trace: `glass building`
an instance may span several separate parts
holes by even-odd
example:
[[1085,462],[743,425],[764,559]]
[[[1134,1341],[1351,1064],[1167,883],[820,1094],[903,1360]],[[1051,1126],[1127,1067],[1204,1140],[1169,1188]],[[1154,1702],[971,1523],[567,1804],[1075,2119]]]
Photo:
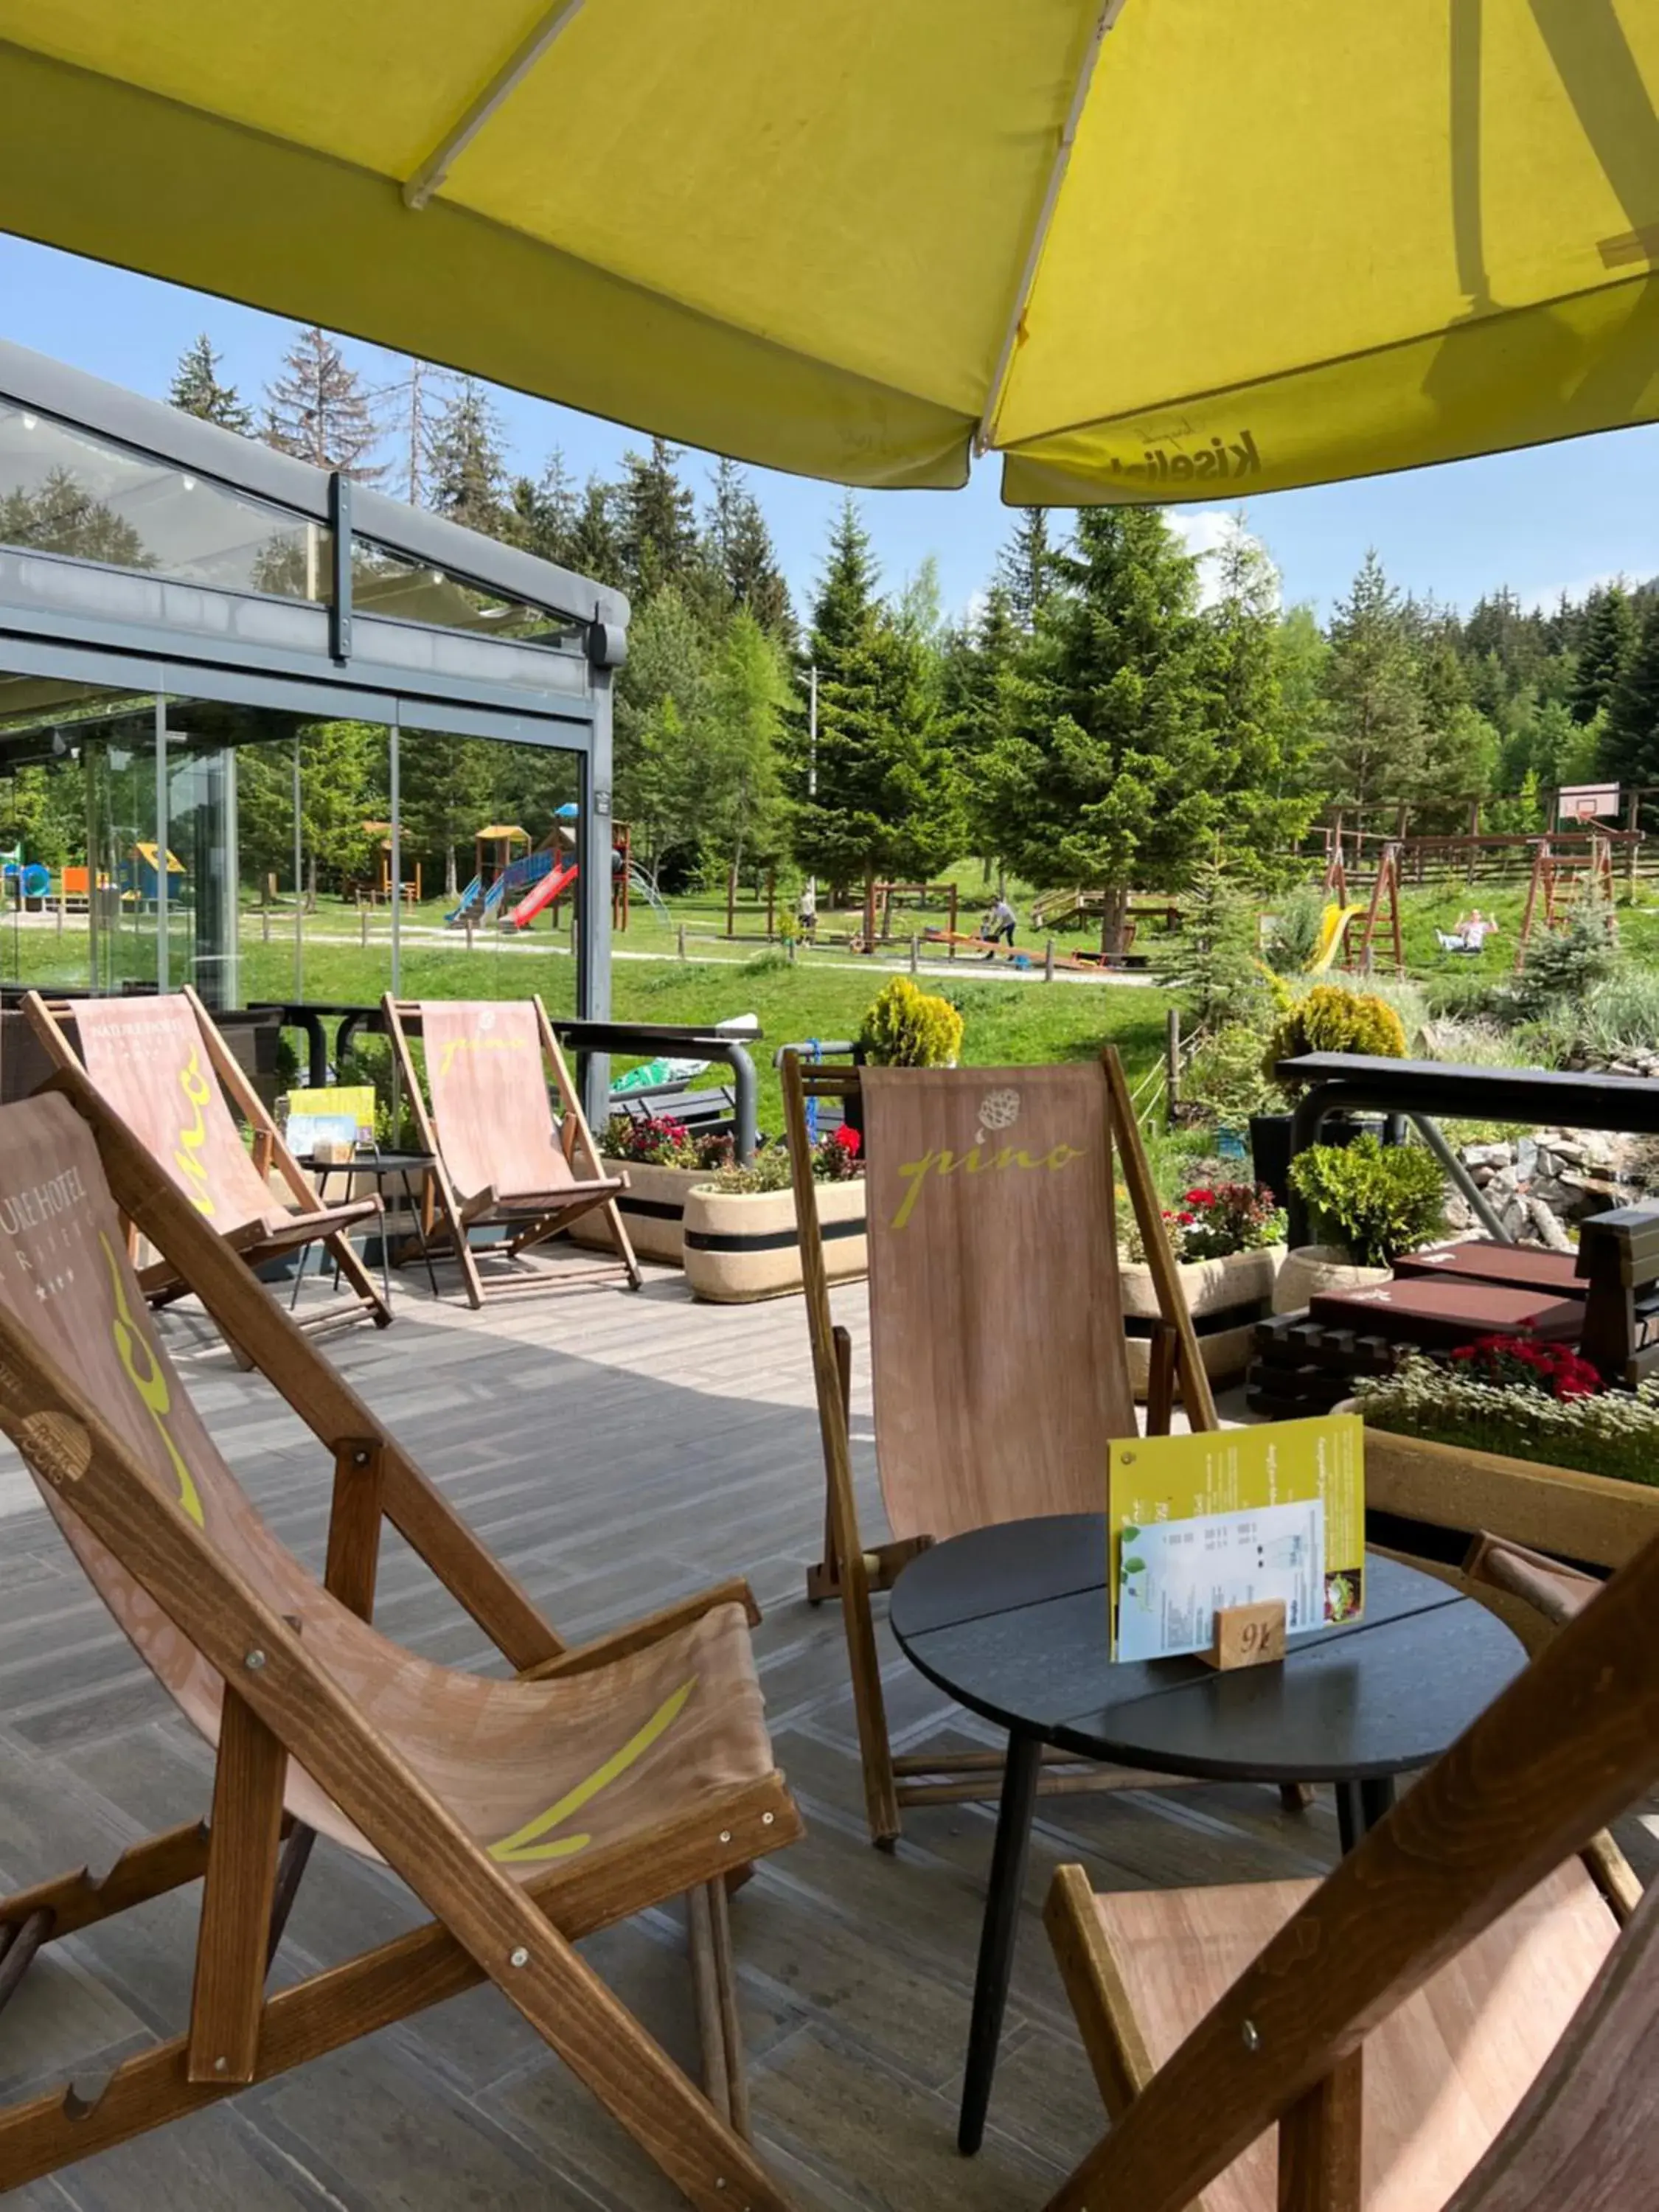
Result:
[[[624,656],[628,604],[621,593],[325,471],[6,343],[0,349],[0,985],[106,992],[192,984],[216,1010],[290,1000],[364,1004],[388,988],[417,995],[544,995],[554,1012],[604,1019],[610,1013],[611,672]],[[514,900],[481,896],[511,855],[540,853],[605,863],[580,866],[560,902],[516,925]]]

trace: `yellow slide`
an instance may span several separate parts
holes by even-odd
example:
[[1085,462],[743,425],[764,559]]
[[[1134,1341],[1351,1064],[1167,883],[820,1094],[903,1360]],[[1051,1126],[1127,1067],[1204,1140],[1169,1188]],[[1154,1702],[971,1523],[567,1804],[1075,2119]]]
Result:
[[1307,964],[1304,973],[1321,973],[1328,970],[1341,945],[1345,931],[1350,921],[1364,910],[1360,905],[1340,906],[1334,902],[1324,908],[1320,938],[1313,957]]

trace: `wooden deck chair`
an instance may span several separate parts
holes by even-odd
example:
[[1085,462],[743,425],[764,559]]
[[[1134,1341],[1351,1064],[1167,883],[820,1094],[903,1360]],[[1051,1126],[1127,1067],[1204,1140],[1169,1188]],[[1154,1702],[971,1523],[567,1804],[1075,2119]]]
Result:
[[[53,1002],[32,991],[21,1006],[48,1055],[60,1069],[83,1066],[93,1084],[201,1213],[252,1270],[322,1243],[337,1268],[346,1295],[299,1317],[307,1330],[327,1330],[367,1318],[385,1328],[392,1315],[349,1243],[346,1231],[381,1214],[378,1197],[324,1206],[289,1153],[267,1109],[193,990],[155,996]],[[138,1283],[146,1298],[158,1305],[183,1296],[188,1286],[164,1258],[142,1268]],[[285,1205],[267,1180],[274,1170],[294,1201]],[[251,1153],[236,1120],[252,1135]]]
[[[441,1222],[458,1258],[469,1304],[477,1310],[489,1298],[577,1288],[623,1276],[632,1290],[641,1287],[641,1273],[616,1200],[627,1187],[626,1176],[605,1172],[540,996],[507,1001],[398,1001],[387,994],[382,1007],[422,1141],[436,1162],[431,1179]],[[522,1255],[595,1209],[602,1214],[621,1262],[569,1270],[533,1269]],[[506,1229],[505,1239],[475,1249],[471,1235],[479,1229]],[[424,1093],[410,1047],[415,1039],[425,1044]],[[550,1075],[562,1110],[556,1116],[549,1093]],[[490,1263],[493,1279],[486,1285],[479,1259]]]
[[[1163,1325],[1154,1340],[1148,1431],[1167,1431],[1176,1373],[1191,1425],[1212,1430],[1218,1421],[1119,1062],[1109,1049],[1098,1062],[1005,1069],[880,1069],[783,1059],[782,1080],[828,1492],[823,1560],[808,1574],[808,1598],[838,1597],[843,1607],[872,1838],[890,1848],[900,1832],[902,1806],[994,1796],[1000,1788],[1002,1757],[987,1751],[894,1755],[889,1738],[870,1599],[933,1541],[1005,1520],[1103,1510],[1109,1443],[1139,1431],[1128,1370],[1116,1255],[1115,1177],[1121,1169],[1157,1286]],[[891,1540],[871,1547],[860,1529],[849,1448],[850,1337],[832,1322],[810,1154],[807,1100],[860,1098],[866,1155],[870,1310],[878,1467]],[[1055,1752],[1044,1768],[1048,1788],[1144,1786],[1146,1777],[1074,1762]]]
[[[748,1637],[753,1602],[739,1581],[568,1651],[438,1492],[76,1071],[54,1078],[52,1094],[0,1110],[0,1419],[98,1592],[160,1680],[218,1751],[211,1814],[130,1848],[100,1881],[81,1870],[0,1899],[0,1996],[43,1945],[192,1881],[204,1881],[191,2012],[183,2034],[123,2061],[95,2097],[55,2092],[0,2112],[0,2194],[297,2065],[486,1979],[492,1981],[702,2212],[787,2205],[748,2148],[726,1919],[726,1877],[799,1834],[799,1819],[772,1759]],[[266,1529],[225,1467],[158,1341],[123,1248],[116,1207],[162,1251],[331,1453],[336,1471],[325,1577],[318,1583]],[[313,1836],[388,1863],[432,1913],[423,1928],[271,1993],[266,1966]],[[696,2089],[571,1948],[579,1937],[682,1893],[693,1895],[708,2094]],[[519,1672],[501,1680],[436,1666],[392,1643],[371,1625],[382,1515],[402,1532]]]
[[1596,1833],[1659,1778],[1659,1539],[1569,1618],[1527,1669],[1322,1884],[1302,1881],[1094,1896],[1082,1868],[1059,1869],[1048,1903],[1049,1929],[1113,2128],[1048,2203],[1050,2212],[1652,2212],[1659,2190],[1659,1887],[1622,1900],[1600,1881]]

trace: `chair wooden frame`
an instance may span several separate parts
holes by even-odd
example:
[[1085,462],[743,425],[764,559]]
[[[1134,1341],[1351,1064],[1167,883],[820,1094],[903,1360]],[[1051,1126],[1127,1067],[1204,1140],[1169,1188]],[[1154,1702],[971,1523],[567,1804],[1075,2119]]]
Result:
[[[1438,2212],[1645,2212],[1659,2197],[1659,1890],[1609,1889],[1599,1855],[1606,1825],[1659,1778],[1659,1652],[1650,1626],[1659,1593],[1659,1538],[1584,1605],[1540,1589],[1564,1624],[1528,1668],[1326,1880],[1162,2067],[1153,2070],[1097,1921],[1088,1880],[1080,1867],[1060,1869],[1047,1907],[1050,1930],[1113,2128],[1049,2200],[1046,2212],[1091,2212],[1121,2203],[1143,2212],[1186,2212],[1245,2148],[1277,2126],[1279,2212],[1360,2212],[1360,2137],[1365,2035],[1576,1853],[1584,1856],[1624,1932],[1542,2071],[1486,2155]],[[1496,1562],[1497,1583],[1516,1595],[1530,1581],[1527,1559]]]
[[[384,1328],[394,1316],[344,1232],[381,1214],[378,1197],[325,1207],[307,1181],[267,1109],[197,994],[186,985],[177,995],[189,1007],[220,1092],[252,1133],[254,1166],[264,1177],[275,1170],[295,1205],[289,1224],[273,1231],[254,1224],[229,1233],[222,1240],[252,1271],[321,1243],[350,1292],[325,1307],[298,1314],[299,1325],[310,1332],[326,1332],[367,1318]],[[43,1048],[57,1068],[84,1072],[83,1064],[67,1032],[81,1011],[76,1001],[52,1000],[30,990],[21,1004]],[[140,1285],[152,1305],[161,1306],[186,1294],[190,1287],[165,1256],[139,1271]]]
[[[382,1001],[386,1031],[391,1037],[423,1148],[433,1156],[428,1188],[461,1270],[466,1297],[475,1310],[492,1299],[579,1288],[617,1279],[618,1268],[610,1263],[486,1284],[471,1238],[474,1229],[504,1226],[513,1232],[501,1249],[511,1261],[561,1232],[588,1212],[601,1212],[629,1289],[640,1289],[642,1275],[617,1201],[627,1188],[626,1174],[607,1176],[539,994],[531,995],[542,1053],[562,1102],[561,1140],[567,1161],[584,1167],[590,1182],[557,1188],[531,1200],[501,1200],[492,1188],[463,1201],[444,1155],[440,1131],[422,1085],[410,1044],[423,1036],[420,1002],[397,1000],[388,992]],[[428,1200],[428,1236],[434,1225]]]
[[[839,1598],[846,1628],[869,1826],[877,1846],[891,1849],[902,1831],[902,1808],[994,1798],[1002,1787],[1003,1754],[988,1750],[895,1755],[888,1730],[872,1603],[872,1592],[890,1588],[904,1565],[933,1540],[927,1534],[870,1547],[861,1534],[853,1475],[850,1433],[851,1339],[833,1322],[807,1133],[807,1100],[859,1098],[863,1079],[858,1066],[806,1060],[789,1051],[781,1059],[781,1079],[826,1479],[826,1511],[823,1559],[807,1572],[807,1595],[813,1603]],[[1152,1340],[1146,1433],[1168,1433],[1177,1387],[1194,1431],[1219,1426],[1206,1371],[1182,1289],[1123,1072],[1115,1049],[1103,1051],[1108,1110],[1101,1140],[1115,1146],[1152,1273],[1161,1317]],[[1146,1788],[1152,1778],[1126,1770],[1090,1765],[1056,1750],[1045,1753],[1041,1792],[1061,1795],[1084,1789]],[[1285,1802],[1305,1805],[1309,1793],[1289,1784]],[[1176,1778],[1158,1778],[1158,1786],[1172,1786]]]
[[[697,1809],[517,1881],[467,1833],[299,1635],[149,1478],[85,1395],[7,1312],[0,1310],[0,1425],[226,1684],[211,1822],[189,1822],[131,1847],[101,1879],[82,1869],[0,1900],[0,2000],[43,1945],[199,1879],[205,1884],[189,2030],[123,2062],[89,2101],[70,2087],[0,2111],[0,2192],[52,2172],[490,1979],[700,2212],[787,2212],[787,2201],[747,2144],[725,1888],[750,1862],[797,1838],[801,1822],[780,1774],[726,1789]],[[721,1604],[754,1604],[740,1581],[701,1594],[583,1647],[568,1648],[428,1479],[184,1197],[76,1066],[52,1079],[92,1129],[116,1205],[169,1260],[331,1454],[336,1468],[325,1586],[365,1620],[372,1612],[381,1518],[400,1532],[526,1681],[591,1671],[649,1647]],[[431,1922],[357,1957],[268,1995],[265,1972],[310,1838],[283,1814],[283,1776],[292,1758],[430,1909]],[[683,1893],[690,1896],[709,2094],[696,2088],[571,1948],[579,1938]]]

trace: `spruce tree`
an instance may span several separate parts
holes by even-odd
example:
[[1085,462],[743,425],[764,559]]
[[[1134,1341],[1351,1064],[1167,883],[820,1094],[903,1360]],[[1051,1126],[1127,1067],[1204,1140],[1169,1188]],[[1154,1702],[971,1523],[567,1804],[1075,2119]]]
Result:
[[746,860],[774,858],[778,849],[783,812],[779,751],[785,711],[790,704],[788,676],[778,646],[750,609],[740,606],[731,618],[710,668],[702,726],[694,736],[700,788],[699,825],[706,844],[713,847],[733,871],[740,871]]
[[349,367],[334,341],[319,326],[300,331],[284,359],[284,374],[266,388],[264,436],[266,443],[321,468],[337,471],[360,483],[373,484],[380,480],[385,470],[373,459],[380,434],[373,406],[356,372]]
[[641,601],[665,585],[686,586],[701,560],[693,495],[678,477],[677,450],[661,437],[654,437],[647,456],[631,451],[624,455],[624,479],[617,494],[621,558],[627,589]]
[[615,491],[596,476],[590,476],[580,501],[576,505],[568,538],[568,565],[580,574],[617,588],[624,584],[624,566]]
[[918,640],[879,607],[867,536],[849,496],[836,523],[815,605],[808,652],[819,676],[816,757],[810,752],[805,718],[797,713],[788,783],[794,806],[793,850],[802,866],[839,884],[868,884],[881,874],[927,875],[954,857],[963,830],[954,763],[930,688],[927,662]]
[[572,554],[578,511],[577,495],[560,450],[556,448],[538,479],[522,475],[513,480],[505,531],[513,542],[536,556],[556,564],[580,569]]
[[771,637],[787,647],[793,645],[795,624],[787,590],[764,517],[742,469],[724,456],[717,461],[704,535],[707,563],[720,580],[728,605],[748,611]]
[[222,356],[215,351],[206,333],[201,334],[179,359],[168,398],[174,409],[245,435],[252,435],[252,414],[234,386],[219,381],[218,370]]
[[665,862],[675,852],[695,846],[700,834],[704,781],[697,750],[708,727],[709,648],[708,637],[682,592],[666,584],[637,609],[630,627],[628,658],[616,681],[616,814],[630,823],[635,858],[656,886]]
[[1036,632],[1008,684],[1011,729],[991,763],[1007,858],[1037,887],[1073,886],[1102,893],[1103,950],[1121,951],[1130,890],[1180,889],[1210,849],[1229,806],[1206,686],[1194,560],[1182,550],[1162,513],[1150,507],[1086,509],[1079,517],[1073,552],[1054,559],[1055,589],[1039,612]]
[[466,527],[493,536],[507,536],[506,476],[499,417],[481,386],[469,378],[441,408],[432,426],[427,446],[428,501],[434,511]]
[[1323,774],[1332,799],[1347,808],[1408,800],[1417,787],[1425,753],[1422,714],[1410,621],[1398,592],[1389,584],[1375,550],[1369,551],[1347,597],[1338,606],[1328,629],[1331,652],[1324,671],[1328,716]]
[[1569,703],[1574,720],[1586,726],[1601,712],[1610,708],[1637,647],[1637,618],[1630,599],[1620,582],[1616,581],[1591,593],[1586,605],[1576,676]]
[[1279,647],[1279,579],[1272,562],[1240,517],[1213,556],[1215,598],[1202,617],[1206,639],[1206,670],[1219,772],[1229,799],[1225,836],[1229,864],[1239,877],[1267,884],[1280,882],[1317,805],[1307,787],[1307,744],[1294,719],[1286,710]]
[[1606,773],[1629,785],[1659,784],[1659,601],[1648,608],[1638,640],[1609,705],[1601,741],[1601,758]]
[[1055,551],[1050,542],[1048,512],[1040,507],[1021,510],[1011,539],[998,556],[994,582],[1004,589],[1015,625],[1027,636],[1034,631],[1055,580]]

